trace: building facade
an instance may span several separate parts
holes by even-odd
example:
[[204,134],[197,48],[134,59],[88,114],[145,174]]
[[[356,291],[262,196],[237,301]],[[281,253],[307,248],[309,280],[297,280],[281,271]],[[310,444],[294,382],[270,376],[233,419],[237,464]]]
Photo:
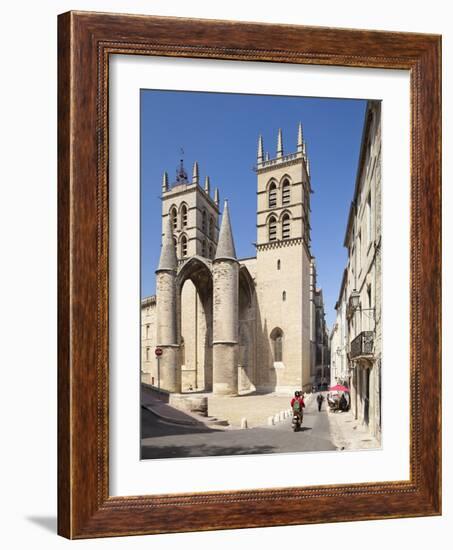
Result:
[[330,355],[331,359],[330,366],[330,382],[331,386],[339,384],[349,386],[349,374],[347,320],[346,316],[347,306],[346,290],[347,270],[344,269],[340,290],[339,297],[335,305],[336,315],[335,323],[330,334]]
[[367,105],[354,196],[350,208],[344,244],[348,251],[348,261],[345,271],[336,308],[337,313],[335,330],[333,334],[331,368],[332,381],[348,382],[351,392],[351,408],[356,419],[361,423],[368,426],[371,434],[379,439],[381,431],[381,355],[382,351],[381,312],[381,120],[380,112],[381,106],[380,101],[369,101]]
[[[282,132],[278,131],[276,155],[272,158],[264,152],[263,139],[259,136],[256,168],[257,180],[257,224],[256,257],[237,259],[228,204],[225,200],[220,226],[219,193],[217,188],[212,199],[209,178],[200,186],[198,164],[195,163],[190,182],[181,161],[174,184],[170,185],[168,175],[164,173],[162,184],[162,245],[160,261],[156,273],[156,295],[142,300],[142,381],[172,392],[195,390],[227,395],[253,390],[291,393],[296,389],[309,389],[314,381],[312,350],[312,339],[316,340],[313,282],[313,261],[310,244],[310,199],[311,193],[310,168],[301,126],[299,124],[296,152],[284,154]],[[153,352],[157,345],[164,351],[158,364]]]
[[325,319],[325,309],[322,289],[317,287],[317,271],[315,258],[312,258],[310,276],[310,319],[311,327],[310,331],[311,359],[311,376],[313,385],[317,386],[328,383],[330,378],[330,343],[327,326]]

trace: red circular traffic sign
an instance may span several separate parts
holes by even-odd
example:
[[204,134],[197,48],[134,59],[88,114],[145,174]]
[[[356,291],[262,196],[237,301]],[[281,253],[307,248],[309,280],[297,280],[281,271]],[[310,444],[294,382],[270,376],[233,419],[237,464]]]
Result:
[[155,354],[158,358],[159,357],[163,354],[163,352],[162,348],[157,347],[156,349],[155,347]]

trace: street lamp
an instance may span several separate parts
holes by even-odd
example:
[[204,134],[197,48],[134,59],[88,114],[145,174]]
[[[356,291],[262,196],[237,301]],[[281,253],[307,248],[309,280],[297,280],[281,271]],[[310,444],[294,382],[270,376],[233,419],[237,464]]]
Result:
[[351,310],[354,311],[358,309],[360,305],[360,294],[355,288],[351,293],[349,299],[349,305]]

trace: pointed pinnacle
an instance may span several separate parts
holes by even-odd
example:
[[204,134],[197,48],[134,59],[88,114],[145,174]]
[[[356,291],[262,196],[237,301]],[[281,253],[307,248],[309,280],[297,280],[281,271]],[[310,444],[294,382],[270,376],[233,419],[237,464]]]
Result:
[[199,172],[198,165],[197,161],[195,161],[193,166],[192,183],[197,183],[198,185],[199,179]]
[[162,245],[160,259],[159,263],[158,270],[176,270],[177,266],[177,259],[175,247],[173,239],[173,234],[170,214],[168,214],[167,217],[165,232],[162,241]]
[[204,189],[207,195],[208,194],[209,196],[210,192],[210,180],[209,176],[206,176],[205,179]]
[[168,191],[169,182],[168,179],[168,175],[166,171],[164,171],[162,179],[162,191],[164,192]]
[[257,158],[257,163],[259,164],[263,162],[264,158],[263,140],[262,135],[259,135],[258,143]]
[[299,122],[298,131],[297,150],[298,152],[302,152],[303,150],[303,135],[302,126],[301,122]]
[[281,127],[278,131],[277,150],[277,158],[279,158],[283,156],[283,149],[282,136],[282,132]]
[[219,190],[216,186],[214,194],[214,201],[217,206],[219,206]]
[[218,242],[216,252],[215,259],[225,258],[232,259],[236,259],[236,255],[232,231],[230,218],[229,213],[228,201],[225,199],[224,207],[220,229]]

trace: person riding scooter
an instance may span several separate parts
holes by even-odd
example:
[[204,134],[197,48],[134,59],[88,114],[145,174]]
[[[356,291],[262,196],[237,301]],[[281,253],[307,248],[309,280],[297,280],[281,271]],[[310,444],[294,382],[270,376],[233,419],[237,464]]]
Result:
[[299,391],[296,391],[291,401],[291,407],[293,411],[293,415],[298,416],[299,418],[300,424],[302,423],[303,419],[303,409],[305,405],[303,397]]

